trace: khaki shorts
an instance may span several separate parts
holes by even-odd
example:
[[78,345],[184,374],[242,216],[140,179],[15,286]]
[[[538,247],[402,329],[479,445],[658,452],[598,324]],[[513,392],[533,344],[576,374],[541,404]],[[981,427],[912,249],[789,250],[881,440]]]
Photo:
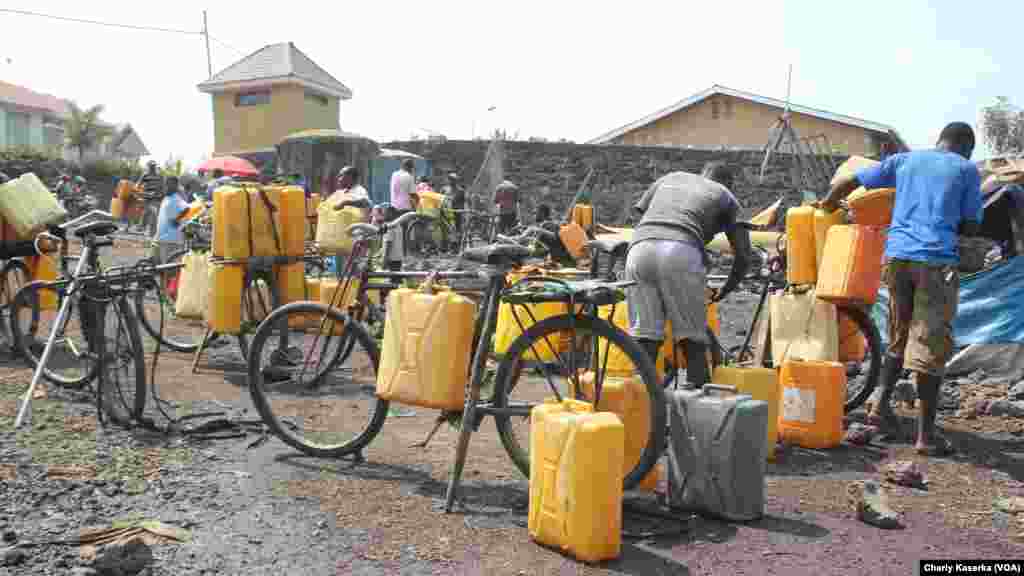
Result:
[[941,377],[953,350],[952,323],[957,311],[959,294],[959,277],[956,265],[937,265],[901,260],[890,260],[882,272],[889,291],[889,356],[904,358],[904,367],[909,370]]

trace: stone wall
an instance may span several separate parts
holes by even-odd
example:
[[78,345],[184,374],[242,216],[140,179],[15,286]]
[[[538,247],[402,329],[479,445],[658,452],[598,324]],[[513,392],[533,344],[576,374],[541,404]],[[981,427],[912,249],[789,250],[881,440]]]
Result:
[[[598,221],[608,224],[625,223],[629,205],[657,178],[672,171],[700,172],[705,162],[722,159],[741,170],[734,191],[744,208],[744,216],[749,216],[768,206],[782,195],[790,202],[800,203],[790,156],[777,156],[770,164],[763,184],[758,181],[763,152],[758,151],[723,151],[658,147],[587,145],[566,143],[507,141],[505,145],[505,177],[518,185],[523,193],[525,213],[530,220],[537,203],[548,203],[557,215],[563,212],[583,182],[589,169],[595,168],[593,201]],[[404,141],[385,143],[383,147],[400,149],[423,156],[432,162],[435,187],[444,184],[446,174],[453,170],[459,173],[468,187],[482,164],[489,141],[448,141],[444,142]],[[844,159],[835,158],[836,165]]]

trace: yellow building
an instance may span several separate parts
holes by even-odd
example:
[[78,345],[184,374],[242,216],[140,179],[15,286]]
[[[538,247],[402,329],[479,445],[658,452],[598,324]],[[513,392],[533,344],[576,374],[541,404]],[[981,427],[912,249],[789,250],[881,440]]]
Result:
[[[785,108],[783,101],[716,85],[710,88],[642,118],[591,140],[588,144],[604,144],[720,148],[743,150],[762,149],[768,142],[769,134]],[[891,126],[802,106],[790,104],[792,126],[801,138],[817,138],[824,136],[818,143],[827,142],[835,153],[877,157],[883,146],[890,145],[898,149],[904,147],[901,138]]]
[[285,137],[295,132],[311,129],[339,129],[340,101],[352,98],[352,91],[315,63],[290,42],[267,46],[226,68],[198,86],[199,90],[212,95],[215,138],[214,155],[256,155],[269,152]]

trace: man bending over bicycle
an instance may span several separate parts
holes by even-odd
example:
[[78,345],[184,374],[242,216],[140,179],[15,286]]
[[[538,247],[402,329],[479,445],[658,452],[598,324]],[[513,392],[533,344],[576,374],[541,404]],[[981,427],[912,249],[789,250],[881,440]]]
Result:
[[751,251],[748,230],[737,223],[739,204],[729,189],[733,186],[733,173],[723,162],[711,162],[705,166],[702,175],[680,172],[667,174],[652,184],[633,208],[641,219],[636,229],[628,252],[625,271],[628,279],[636,281],[636,285],[627,290],[632,333],[654,362],[664,338],[665,320],[671,321],[674,339],[683,341],[687,363],[687,388],[699,388],[709,381],[706,360],[706,316],[705,289],[708,261],[705,246],[718,232],[725,232],[735,255],[729,278],[712,300],[716,302],[735,289],[746,273]]

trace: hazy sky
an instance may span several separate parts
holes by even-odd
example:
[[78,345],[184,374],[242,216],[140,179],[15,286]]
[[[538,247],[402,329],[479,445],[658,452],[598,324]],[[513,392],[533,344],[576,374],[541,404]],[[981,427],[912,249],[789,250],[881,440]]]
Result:
[[[1017,0],[978,0],[969,3],[940,0],[859,0],[855,3],[808,0],[569,2],[418,1],[274,2],[92,2],[8,0],[2,7],[81,18],[200,31],[203,8],[208,8],[214,73],[267,44],[289,40],[355,92],[352,100],[342,103],[341,128],[384,141],[427,129],[460,139],[501,127],[513,134],[585,141],[717,83],[783,99],[787,64],[794,64],[793,102],[894,125],[914,148],[930,145],[946,121],[977,121],[978,108],[1003,94],[1024,105],[1024,80],[1018,27],[1024,20],[1024,3]],[[158,160],[175,153],[191,163],[213,149],[211,98],[195,89],[208,75],[202,36],[127,30],[0,13],[0,79],[88,104],[105,103],[107,121],[130,121]]]

